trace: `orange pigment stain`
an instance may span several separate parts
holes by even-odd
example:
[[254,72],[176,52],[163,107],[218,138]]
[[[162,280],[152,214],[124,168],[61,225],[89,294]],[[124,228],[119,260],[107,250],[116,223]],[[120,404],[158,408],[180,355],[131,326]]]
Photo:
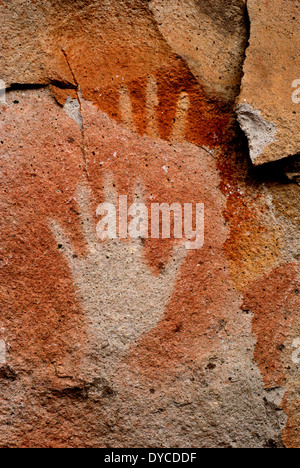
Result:
[[300,284],[298,268],[296,263],[284,265],[275,269],[268,275],[254,282],[245,293],[243,308],[254,314],[253,323],[253,333],[257,340],[255,351],[255,358],[264,380],[265,387],[270,389],[280,387],[285,388],[286,392],[282,403],[282,407],[288,417],[287,424],[283,431],[283,440],[286,448],[299,447],[299,425],[300,421],[299,414],[300,403],[299,396],[299,381],[295,377],[294,364],[292,360],[292,354],[291,337],[295,336],[295,330],[299,324],[297,312],[299,311],[300,303],[299,293],[300,289]]
[[[68,266],[62,257],[59,247],[54,240],[48,224],[49,219],[59,219],[63,226],[72,231],[74,237],[80,245],[80,228],[78,224],[77,206],[72,198],[76,186],[82,175],[83,169],[81,152],[78,143],[81,134],[75,123],[70,125],[70,119],[53,109],[53,101],[41,91],[42,99],[33,92],[27,92],[25,98],[20,97],[20,105],[11,105],[6,114],[6,123],[1,148],[2,158],[1,209],[2,213],[1,228],[2,258],[5,264],[0,270],[1,284],[1,302],[3,306],[2,321],[9,334],[11,345],[11,354],[17,373],[29,362],[31,367],[38,367],[41,362],[47,377],[55,380],[56,368],[63,368],[62,374],[75,376],[74,364],[79,358],[76,348],[79,341],[85,342],[84,329],[78,326],[81,319],[81,311],[75,298],[74,289]],[[32,114],[38,124],[31,125]],[[14,128],[18,128],[17,136]]]
[[[27,136],[30,120],[23,127],[20,137],[30,158],[24,156],[17,162],[20,169],[17,174],[12,160],[3,170],[6,182],[2,189],[4,227],[0,233],[7,252],[13,252],[13,256],[1,271],[1,284],[10,284],[10,289],[2,292],[1,301],[5,310],[5,322],[11,326],[10,337],[14,359],[21,370],[29,361],[32,366],[42,362],[52,386],[56,388],[55,369],[60,368],[65,376],[75,378],[82,354],[75,346],[88,340],[83,326],[84,314],[78,301],[68,265],[55,242],[47,224],[49,219],[59,220],[81,255],[85,250],[75,195],[78,184],[86,175],[94,194],[93,209],[104,200],[104,177],[111,173],[119,195],[128,195],[128,203],[133,203],[133,190],[138,180],[143,184],[147,207],[154,201],[160,203],[206,203],[205,245],[201,250],[189,252],[182,268],[163,320],[131,349],[127,361],[132,368],[154,378],[162,378],[165,372],[172,373],[191,362],[200,366],[221,341],[220,333],[226,325],[228,334],[235,332],[232,322],[232,303],[241,304],[240,293],[244,293],[244,308],[254,313],[253,334],[257,339],[255,358],[268,388],[284,385],[286,378],[281,355],[294,324],[294,312],[299,309],[298,297],[295,293],[296,269],[293,264],[274,269],[280,247],[276,233],[271,233],[260,219],[260,213],[268,208],[254,187],[239,194],[240,178],[247,182],[247,165],[240,159],[234,143],[231,147],[233,113],[223,101],[208,95],[192,75],[184,61],[173,53],[155,29],[147,28],[152,21],[148,18],[142,29],[147,35],[141,44],[139,29],[133,30],[131,22],[135,18],[125,19],[122,38],[116,41],[107,25],[97,31],[89,31],[88,24],[78,25],[74,19],[78,32],[67,30],[62,40],[71,70],[85,100],[81,105],[84,141],[80,129],[67,118],[64,122],[55,123],[56,115],[48,117],[44,106],[34,102],[28,114],[40,123]],[[170,257],[174,242],[147,239],[144,248],[145,259],[157,275],[162,271]],[[54,446],[65,445],[72,432],[72,424],[65,423],[59,436],[47,428],[24,438],[22,446],[31,446],[35,441]],[[184,136],[187,142],[170,144],[178,101],[182,93],[187,93],[190,102]],[[154,109],[158,127],[156,140],[145,137],[148,125],[147,100],[147,85],[151,76],[157,84],[157,102]],[[129,91],[137,134],[123,127],[119,96],[123,86]],[[84,421],[87,427],[94,426],[96,417],[91,412],[73,408],[70,414],[77,421]],[[13,136],[3,147],[3,152],[14,147],[15,116],[11,116],[11,122],[6,122],[6,131]],[[53,86],[53,93],[62,106],[68,95],[75,97],[75,90],[59,89]],[[295,431],[295,421],[290,417],[286,432]],[[263,266],[272,272],[257,280]],[[214,155],[199,149],[199,145],[214,149]],[[32,142],[39,142],[42,134],[46,135],[39,147],[33,148]],[[18,221],[15,227],[9,213],[11,209]],[[22,129],[22,115],[18,127]]]
[[252,329],[257,341],[255,352],[255,359],[258,364],[264,379],[266,388],[270,388],[281,387],[285,385],[286,381],[285,371],[283,367],[283,358],[287,340],[292,335],[293,327],[296,322],[297,318],[295,311],[299,310],[300,303],[299,296],[299,278],[296,266],[295,264],[290,264],[274,269],[270,275],[260,278],[250,286],[249,290],[245,292],[243,308],[254,314]]
[[[131,98],[134,121],[139,135],[145,135],[147,127],[147,99],[146,90],[149,79],[157,83],[158,101],[155,105],[155,110],[158,127],[157,137],[167,140],[171,137],[172,126],[176,115],[176,107],[181,93],[185,93],[189,96],[190,104],[189,114],[185,132],[185,139],[200,146],[205,145],[213,148],[221,144],[226,134],[226,130],[232,118],[232,108],[216,96],[207,96],[202,86],[196,80],[183,58],[175,54],[160,33],[147,6],[143,2],[135,1],[136,7],[130,9],[130,15],[122,4],[112,5],[110,23],[104,18],[99,17],[99,30],[93,29],[89,21],[81,18],[75,30],[71,25],[65,25],[65,30],[58,29],[54,34],[56,42],[62,44],[63,53],[57,63],[64,70],[68,66],[76,84],[81,90],[85,99],[90,101],[118,123],[122,123],[122,113],[119,105],[122,89],[126,88]],[[59,89],[53,86],[53,91],[59,103],[63,104],[69,93],[69,89]],[[131,26],[134,17],[135,27]],[[156,97],[151,96],[154,103]]]
[[295,386],[288,391],[287,392],[284,398],[282,405],[283,410],[287,414],[288,418],[286,426],[283,430],[283,441],[287,449],[288,448],[298,448],[300,445],[300,437],[299,433],[300,421],[300,409],[299,386],[299,380]]

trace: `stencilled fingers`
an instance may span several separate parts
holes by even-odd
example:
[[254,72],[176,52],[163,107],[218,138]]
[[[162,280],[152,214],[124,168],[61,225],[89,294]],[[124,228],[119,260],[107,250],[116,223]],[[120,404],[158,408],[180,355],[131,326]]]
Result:
[[119,199],[119,195],[116,186],[114,179],[114,175],[113,174],[109,172],[104,174],[103,187],[104,185],[104,195],[105,201],[106,203],[110,203],[117,207]]
[[75,252],[73,248],[70,240],[64,229],[62,227],[57,221],[53,220],[52,220],[48,223],[53,236],[57,243],[57,247],[61,252],[66,257],[70,264],[72,264],[72,262],[75,256]]
[[161,276],[162,277],[163,287],[172,290],[175,282],[177,278],[183,263],[186,258],[187,254],[187,250],[186,249],[185,244],[176,244],[173,248],[172,256],[169,260]]
[[99,246],[96,233],[96,228],[93,217],[92,206],[92,193],[90,188],[87,183],[83,182],[79,186],[77,190],[76,197],[79,209],[82,228],[83,234],[90,251],[90,252],[94,252]]
[[129,89],[125,86],[120,87],[120,111],[121,115],[122,123],[131,130],[136,132],[137,131],[136,127],[134,123],[133,110],[132,102]]
[[[160,137],[159,132],[158,111],[159,107],[158,88],[157,79],[151,75],[148,78],[146,90],[146,102],[145,107],[147,123],[146,126],[146,132],[147,136],[154,139]],[[189,110],[190,108],[190,99],[188,93],[182,92],[179,97],[176,108],[176,113],[170,137],[170,142],[181,142],[185,141]],[[120,107],[122,122],[131,130],[138,133],[134,120],[132,99],[129,89],[125,86],[120,87]]]
[[149,222],[148,211],[146,203],[145,188],[143,183],[141,180],[137,180],[134,185],[133,190],[132,198],[133,202],[129,209],[128,213],[130,217],[134,218],[134,220],[132,219],[129,225],[129,236],[132,240],[132,242],[142,248],[142,239],[146,239],[148,235]]
[[[75,198],[78,206],[82,232],[86,244],[90,253],[95,253],[95,251],[99,249],[99,244],[96,233],[96,228],[93,217],[92,206],[92,192],[89,186],[86,182],[82,182],[77,189]],[[67,233],[58,221],[52,220],[48,223],[52,233],[57,242],[59,250],[61,251],[68,260],[71,266],[73,265],[78,256]]]
[[188,114],[190,106],[190,101],[189,97],[187,93],[181,93],[177,105],[175,120],[173,127],[171,138],[171,142],[183,142],[186,138],[186,129],[188,118]]
[[158,86],[155,77],[151,76],[148,78],[147,89],[146,107],[147,115],[147,135],[151,138],[157,138],[159,135],[158,127],[157,108],[159,104],[158,93]]
[[140,179],[139,179],[135,181],[133,188],[133,202],[139,204],[145,204],[146,202],[145,187],[142,180]]

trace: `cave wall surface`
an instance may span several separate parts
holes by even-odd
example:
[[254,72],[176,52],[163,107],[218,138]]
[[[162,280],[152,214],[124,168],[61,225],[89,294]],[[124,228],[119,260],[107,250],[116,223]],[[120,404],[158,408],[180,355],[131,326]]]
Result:
[[[150,0],[1,0],[0,99],[0,221],[0,447],[109,447],[300,448],[300,436],[299,194],[300,110],[299,40],[300,2],[296,0]],[[205,203],[205,240],[201,249],[188,251],[175,239],[98,239],[96,206],[104,202],[115,203],[120,195],[127,195],[129,203],[144,203],[149,209],[152,203]]]

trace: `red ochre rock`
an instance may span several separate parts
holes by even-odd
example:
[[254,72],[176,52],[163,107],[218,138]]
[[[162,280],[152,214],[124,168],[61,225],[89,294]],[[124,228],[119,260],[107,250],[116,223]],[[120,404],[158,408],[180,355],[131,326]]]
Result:
[[[42,3],[30,2],[25,12],[22,2],[0,2],[6,16],[4,23],[5,49],[9,57],[19,57],[19,64],[1,56],[6,83],[14,85],[0,105],[1,229],[0,282],[1,286],[0,373],[1,392],[0,447],[264,447],[299,447],[298,347],[299,335],[299,186],[288,181],[281,166],[255,172],[247,160],[247,147],[236,127],[232,103],[238,92],[247,28],[243,1],[231,1],[229,10],[220,2],[210,9],[205,2],[186,1],[186,15],[196,12],[190,21],[183,18],[184,5],[157,1],[109,2],[80,1],[75,4],[48,0]],[[97,237],[97,205],[106,201],[114,203],[119,195],[128,195],[128,204],[142,200],[149,209],[152,203],[205,203],[205,242],[201,250],[173,250],[179,242],[157,239],[100,241]],[[169,18],[179,25],[191,24],[189,45],[174,35]],[[18,33],[9,35],[10,21],[15,18]],[[196,42],[197,22],[201,22],[202,35]],[[219,85],[217,74],[226,68]],[[204,51],[214,41],[206,60]],[[226,53],[217,54],[226,41]],[[228,69],[231,55],[235,62]],[[238,40],[235,27],[242,33]],[[27,42],[20,40],[26,32]]]

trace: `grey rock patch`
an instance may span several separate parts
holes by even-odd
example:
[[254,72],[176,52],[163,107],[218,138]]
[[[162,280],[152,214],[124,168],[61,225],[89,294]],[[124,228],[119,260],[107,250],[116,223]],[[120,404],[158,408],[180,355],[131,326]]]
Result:
[[79,101],[76,99],[72,99],[69,95],[64,106],[64,110],[68,116],[74,120],[79,126],[82,130],[83,126],[80,105]]
[[240,104],[236,107],[236,111],[241,129],[243,130],[247,137],[249,146],[251,160],[255,164],[259,164],[258,159],[264,152],[265,147],[276,141],[275,136],[277,132],[277,126],[271,122],[264,119],[260,111],[255,109],[246,102],[242,104]]
[[6,345],[5,341],[1,339],[0,342],[0,364],[6,364]]
[[4,81],[0,79],[0,104],[6,104],[6,85]]

